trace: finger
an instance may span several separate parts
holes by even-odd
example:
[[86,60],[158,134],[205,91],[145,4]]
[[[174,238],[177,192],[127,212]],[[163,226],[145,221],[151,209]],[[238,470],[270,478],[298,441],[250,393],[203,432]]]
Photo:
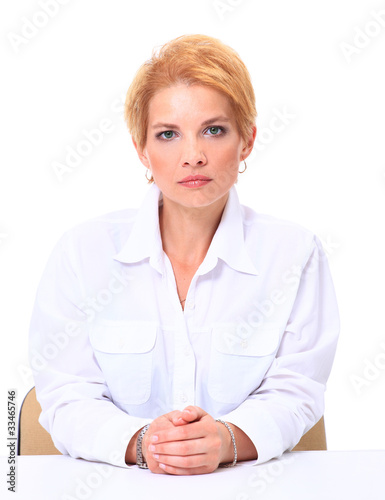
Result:
[[160,462],[159,467],[164,473],[172,475],[190,475],[205,474],[213,472],[218,467],[212,466],[200,466],[192,468],[188,468],[176,467],[166,464]]
[[167,414],[163,415],[152,421],[152,422],[146,433],[145,432],[144,440],[149,441],[151,436],[162,430],[166,430],[174,426],[173,420],[178,418],[181,414],[180,410],[175,410]]
[[174,423],[174,421],[178,419],[181,415],[181,411],[179,410],[175,410],[171,412],[168,412],[170,413],[164,415],[153,421],[157,423],[157,425],[161,428],[166,426],[170,423]]
[[207,414],[203,409],[197,406],[194,406],[190,405],[180,412],[180,415],[174,417],[173,421],[174,425],[183,425],[187,423],[199,420]]
[[163,469],[159,467],[159,462],[153,459],[147,462],[149,470],[154,473],[159,474],[165,474],[167,473]]
[[198,420],[205,416],[206,415],[208,415],[206,411],[205,411],[201,408],[197,406],[193,406],[189,405],[185,409],[181,411],[181,416],[186,419],[188,419],[191,423],[191,421]]
[[209,451],[209,447],[210,443],[206,440],[200,439],[194,439],[190,440],[178,441],[173,441],[159,444],[155,445],[151,443],[148,448],[148,454],[153,454],[158,461],[159,455],[188,456],[205,453]]
[[196,408],[192,406],[191,406],[179,412],[179,415],[174,415],[173,420],[174,425],[184,425],[188,423],[192,422],[198,419],[198,412]]
[[185,420],[189,422],[193,422],[199,418],[199,408],[194,406],[191,406],[187,407],[181,411],[181,417]]
[[173,455],[160,455],[158,459],[160,464],[176,468],[188,469],[193,468],[202,467],[207,465],[207,455],[203,454],[198,454],[196,455],[183,456]]
[[179,416],[173,419],[173,424],[176,426],[183,425],[185,425],[191,422],[188,420],[187,420],[181,416]]
[[202,438],[206,436],[207,432],[203,426],[198,422],[192,422],[187,425],[183,425],[177,426],[167,429],[161,429],[150,436],[146,444],[155,444],[167,442],[189,440]]

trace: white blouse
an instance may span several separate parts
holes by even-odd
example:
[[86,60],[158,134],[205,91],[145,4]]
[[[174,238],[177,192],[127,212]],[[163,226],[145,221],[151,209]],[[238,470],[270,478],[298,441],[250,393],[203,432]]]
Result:
[[331,369],[336,347],[339,323],[335,294],[325,255],[317,238],[310,232],[295,224],[258,214],[241,204],[233,186],[220,223],[207,254],[192,280],[183,311],[180,304],[170,261],[163,251],[159,228],[158,208],[163,198],[157,186],[153,184],[139,210],[126,210],[109,214],[80,225],[65,234],[54,249],[39,286],[30,328],[30,361],[42,410],[40,422],[51,433],[56,447],[64,454],[126,467],[124,457],[128,442],[139,428],[162,414],[191,405],[200,406],[215,418],[220,418],[241,428],[252,440],[258,452],[258,463],[262,463],[292,448],[323,414],[325,385]]

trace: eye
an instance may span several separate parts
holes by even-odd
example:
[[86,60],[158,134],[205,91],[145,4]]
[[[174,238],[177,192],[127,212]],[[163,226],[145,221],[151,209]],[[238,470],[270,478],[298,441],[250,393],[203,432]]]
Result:
[[173,138],[174,136],[174,132],[170,130],[169,130],[162,132],[157,136],[168,140]]
[[222,135],[220,134],[224,133],[224,129],[222,127],[216,126],[211,126],[213,127],[209,127],[206,131],[210,135]]

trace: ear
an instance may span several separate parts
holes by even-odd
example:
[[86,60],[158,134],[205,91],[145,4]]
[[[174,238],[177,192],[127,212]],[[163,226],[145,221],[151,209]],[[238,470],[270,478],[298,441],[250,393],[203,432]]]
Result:
[[150,163],[147,156],[145,147],[144,149],[140,149],[139,147],[133,138],[132,137],[132,141],[135,148],[137,152],[139,158],[142,163],[146,168],[150,169]]
[[241,157],[241,161],[245,160],[250,154],[253,148],[256,137],[257,129],[256,125],[253,125],[250,135],[247,141],[242,149]]

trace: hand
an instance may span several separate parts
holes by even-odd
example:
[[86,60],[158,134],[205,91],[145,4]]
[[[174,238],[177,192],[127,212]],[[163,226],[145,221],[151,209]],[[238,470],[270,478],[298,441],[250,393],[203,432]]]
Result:
[[159,432],[166,432],[175,426],[175,422],[179,420],[181,415],[181,411],[176,410],[169,413],[163,415],[155,419],[150,425],[148,429],[144,435],[142,443],[142,450],[143,456],[150,470],[155,473],[160,473],[164,474],[166,472],[161,468],[159,467],[159,463],[153,456],[153,454],[148,452],[148,448],[152,442],[154,435],[158,435]]
[[151,424],[145,435],[143,448],[148,465],[151,471],[179,475],[186,475],[210,473],[217,469],[218,465],[222,462],[232,461],[232,444],[230,434],[223,424],[218,423],[206,412],[197,406],[190,406],[181,412],[175,411],[158,418]]

